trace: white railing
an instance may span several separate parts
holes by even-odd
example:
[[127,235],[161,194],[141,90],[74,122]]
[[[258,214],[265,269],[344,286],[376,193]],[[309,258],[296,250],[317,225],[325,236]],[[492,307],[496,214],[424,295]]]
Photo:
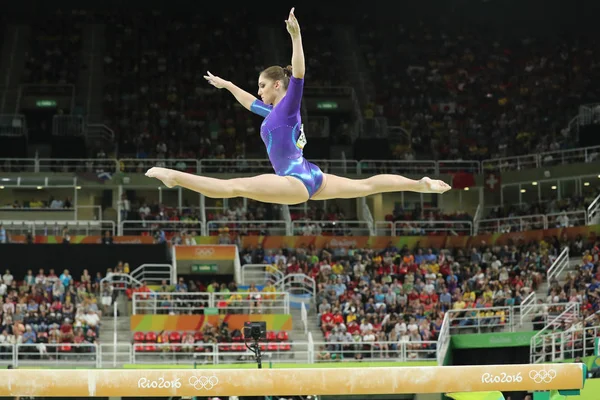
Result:
[[568,246],[563,249],[559,255],[554,261],[547,271],[547,279],[549,283],[555,278],[560,280],[560,276],[565,269],[569,267],[570,263],[569,252],[569,248]]
[[124,159],[119,159],[121,172],[132,173],[145,173],[149,168],[156,167],[160,167],[173,169],[185,172],[193,172],[191,173],[199,172],[198,165],[198,161],[194,159],[134,159],[126,158]]
[[[247,349],[243,339],[235,340],[230,343],[206,343],[200,338],[194,338],[194,332],[182,332],[181,337],[177,342],[159,343],[155,342],[90,344],[61,343],[57,344],[8,344],[0,345],[0,365],[11,365],[15,367],[41,366],[48,367],[56,367],[73,366],[89,368],[104,368],[119,367],[125,364],[147,364],[178,365],[195,363],[208,365],[229,364],[252,364],[256,362],[253,353]],[[416,341],[332,342],[315,342],[309,334],[309,341],[267,341],[259,343],[262,353],[263,362],[282,363],[318,363],[352,361],[359,357],[366,360],[377,361],[401,361],[405,362],[434,360],[438,351],[438,343],[433,341]],[[323,357],[324,353],[328,353],[331,357]]]
[[290,294],[285,292],[237,292],[225,293],[215,292],[211,293],[205,292],[163,292],[143,293],[137,292],[132,294],[132,311],[133,315],[142,314],[170,314],[175,315],[202,314],[206,308],[217,308],[220,312],[230,314],[290,314]]
[[570,329],[563,331],[550,333],[544,336],[543,340],[538,342],[538,344],[535,348],[531,348],[532,354],[531,361],[539,363],[548,362],[556,362],[563,361],[580,357],[595,356],[595,340],[600,334],[600,326],[593,326],[584,328]]
[[470,331],[474,329],[477,333],[500,331],[514,332],[516,327],[515,308],[511,306],[505,306],[501,307],[473,308],[459,310],[448,310],[446,314],[448,315],[450,324],[449,328],[451,334],[458,334],[462,330],[468,329]]
[[64,227],[68,228],[69,235],[101,236],[106,231],[111,232],[114,236],[116,233],[114,221],[80,221],[68,220],[54,221],[50,220],[46,221],[30,221],[5,220],[0,222],[9,234],[25,234],[30,233],[34,236],[62,236]]
[[163,292],[145,293],[135,292],[132,296],[132,315],[145,314],[201,314],[205,308],[214,307],[214,301],[210,293],[194,292]]
[[374,175],[375,174],[398,174],[421,175],[437,175],[438,169],[438,162],[431,160],[361,160],[359,163],[359,169],[362,174]]
[[549,152],[544,152],[539,154],[540,166],[549,166],[563,164],[584,163],[588,163],[600,159],[600,146],[595,146],[593,147],[577,148],[573,149]]
[[97,344],[85,343],[78,344],[72,343],[60,343],[56,344],[44,343],[37,343],[33,344],[16,344],[14,354],[14,367],[31,366],[64,366],[65,364],[90,367],[100,368],[100,359]]
[[[74,220],[95,220],[102,221],[103,219],[102,206],[96,205],[75,205]],[[87,213],[86,210],[90,210]]]
[[[283,282],[285,275],[283,272],[278,270],[276,266],[265,264],[244,264],[241,269],[241,283],[244,285],[256,284],[254,285],[263,285],[269,283]],[[277,289],[279,290],[283,290],[283,285]]]
[[220,233],[223,228],[227,228],[230,233],[249,235],[260,235],[285,236],[287,229],[287,223],[283,220],[271,220],[241,221],[213,221],[206,222],[207,231],[207,235],[215,235]]
[[40,158],[35,160],[35,168],[34,172],[75,173],[73,172],[86,173],[92,173],[96,175],[102,172],[113,174],[119,171],[119,165],[118,160],[112,159],[66,159]]
[[275,284],[276,287],[281,286],[284,288],[284,292],[288,293],[291,295],[310,296],[314,300],[316,297],[316,289],[317,285],[314,279],[304,274],[288,274],[280,281]]
[[24,115],[16,114],[0,114],[0,136],[9,137],[20,137],[27,136],[27,128],[26,119]]
[[135,343],[132,345],[131,362],[134,364],[189,364],[195,362],[217,364],[218,356],[217,345],[212,343]]
[[600,195],[598,195],[587,208],[587,224],[590,225],[594,224],[598,218],[599,213],[600,209]]
[[[309,221],[298,220],[292,222],[292,231],[295,236],[301,236],[306,232],[307,235],[314,236],[324,235],[331,236],[369,236],[371,232],[371,225],[366,221],[324,221],[326,220],[316,221],[311,220]],[[304,231],[304,227],[308,227],[306,231]],[[320,235],[314,232],[320,232]]]
[[214,306],[225,313],[248,314],[290,314],[290,294],[285,292],[264,292],[246,292],[224,293],[216,292],[211,294]]
[[205,235],[203,222],[199,221],[163,221],[149,220],[133,221],[130,220],[126,221],[122,221],[119,226],[119,234],[125,236],[138,236],[144,234],[152,235],[153,236],[161,231],[165,233],[181,233],[186,231],[190,232],[194,231],[200,234]]
[[[259,342],[263,362],[278,363],[308,363],[310,359],[309,352],[308,342],[283,342],[271,341],[269,342]],[[256,363],[254,353],[248,349],[243,342],[219,343],[216,346],[216,364],[249,363]]]
[[394,222],[390,221],[374,221],[375,236],[392,236],[396,234],[396,232],[394,228]]
[[338,341],[318,342],[314,342],[315,350],[315,363],[320,363],[363,360],[368,361],[434,361],[436,358],[438,342],[432,341],[411,341],[402,339],[398,341],[380,341],[342,342]]
[[537,296],[535,291],[533,291],[521,301],[520,309],[520,313],[519,317],[521,326],[526,321],[526,317],[531,314],[535,312],[536,308],[537,300]]
[[129,288],[133,288],[140,287],[144,285],[144,283],[130,276],[130,274],[120,273],[110,273],[100,281],[100,287],[102,288],[103,284],[106,283],[113,286],[115,291],[125,291]]
[[449,220],[445,221],[433,221],[423,220],[421,221],[398,221],[394,222],[394,227],[392,232],[392,236],[415,236],[428,235],[433,233],[438,234],[444,234],[457,236],[460,235],[473,235],[473,223],[470,221],[453,221]]
[[163,283],[164,280],[167,285],[174,285],[176,282],[176,272],[172,264],[142,264],[142,265],[130,272],[131,277],[141,282],[148,284],[154,284],[158,285]]
[[498,171],[502,172],[506,171],[530,169],[539,167],[540,163],[539,156],[536,154],[528,154],[530,155],[517,156],[492,159],[482,161],[482,167],[483,171]]
[[548,228],[557,228],[568,227],[583,226],[587,224],[587,214],[586,210],[577,210],[573,211],[565,211],[558,213],[553,213],[545,214],[548,222]]
[[114,343],[101,343],[99,346],[100,355],[99,356],[100,367],[111,367],[115,368],[124,364],[128,364],[132,362],[133,346],[131,343],[116,342],[116,346]]
[[540,214],[538,215],[530,215],[515,217],[492,219],[483,219],[478,222],[478,230],[475,234],[484,233],[505,233],[530,230],[543,229],[548,229],[548,221],[546,216]]
[[438,365],[443,366],[447,352],[449,349],[451,339],[450,330],[450,317],[447,312],[444,317],[440,331],[438,335],[437,352],[436,356]]
[[[436,175],[461,171],[475,173],[492,170],[498,171],[522,170],[560,163],[592,162],[600,157],[600,146],[534,154],[485,160],[481,162],[474,160],[351,160],[344,159],[334,160],[308,160],[320,166],[325,172],[337,174],[366,175],[382,173],[428,175]],[[68,172],[89,170],[90,172],[100,169],[106,172],[114,172],[118,171],[143,173],[147,169],[153,166],[161,166],[198,173],[274,173],[269,159],[205,159],[201,160],[191,159],[79,159],[22,159],[6,158],[0,160],[0,170],[4,167],[5,172],[18,172],[63,171]],[[22,128],[18,126],[6,125],[0,127],[0,132],[19,132]]]
[[367,204],[366,197],[362,197],[359,201],[360,201],[360,206],[362,210],[362,218],[365,222],[366,220],[367,225],[369,228],[369,236],[376,236],[375,226],[374,219],[370,210]]
[[542,361],[537,349],[544,347],[547,340],[547,336],[560,330],[565,326],[571,326],[575,322],[579,320],[580,304],[578,303],[568,303],[562,313],[555,317],[550,319],[544,328],[539,331],[531,338],[530,345],[530,358],[531,363],[538,363]]
[[469,172],[475,174],[481,174],[481,162],[474,160],[441,160],[437,162],[437,166],[436,175],[443,174],[452,174],[458,172]]
[[301,320],[305,334],[308,334],[308,314],[307,309],[304,303],[301,303],[301,309],[300,307],[301,313]]
[[[574,315],[568,314],[568,316],[580,317],[578,304],[573,310],[572,303],[537,303],[535,293],[532,293],[526,297],[520,306],[505,306],[478,308],[472,308],[460,310],[450,310],[446,312],[445,323],[449,323],[448,328],[452,334],[472,333],[474,331],[478,333],[492,332],[497,331],[516,332],[524,330],[529,330],[530,326],[526,325],[528,322],[543,323],[544,326],[552,322],[555,318],[569,310],[574,311]],[[542,319],[533,321],[533,317],[542,316]]]

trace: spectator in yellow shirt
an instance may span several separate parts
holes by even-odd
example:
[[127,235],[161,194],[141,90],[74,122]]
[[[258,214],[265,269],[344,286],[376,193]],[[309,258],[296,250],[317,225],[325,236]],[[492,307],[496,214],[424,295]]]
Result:
[[332,272],[336,275],[338,276],[342,275],[344,271],[344,267],[340,264],[342,263],[337,262],[332,268]]

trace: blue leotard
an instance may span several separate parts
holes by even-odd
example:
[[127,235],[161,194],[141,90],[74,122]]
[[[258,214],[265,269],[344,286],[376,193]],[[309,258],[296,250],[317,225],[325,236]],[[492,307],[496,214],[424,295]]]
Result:
[[301,121],[300,109],[304,80],[291,77],[286,95],[275,107],[268,105],[257,99],[251,104],[251,111],[265,118],[261,126],[261,137],[266,146],[269,158],[276,174],[280,176],[292,176],[303,182],[311,198],[321,187],[323,180],[323,173],[320,168],[306,160],[303,156],[303,149],[306,143],[306,139]]

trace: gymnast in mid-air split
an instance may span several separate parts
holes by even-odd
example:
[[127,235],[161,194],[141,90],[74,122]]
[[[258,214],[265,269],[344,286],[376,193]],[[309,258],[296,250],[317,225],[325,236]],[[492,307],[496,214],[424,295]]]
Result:
[[248,177],[229,179],[218,179],[196,175],[159,167],[153,167],[146,172],[146,176],[158,179],[167,187],[180,186],[200,193],[209,198],[227,198],[244,197],[266,203],[273,203],[289,205],[298,204],[311,200],[323,200],[341,198],[357,198],[385,192],[408,191],[423,193],[443,193],[450,190],[450,186],[441,180],[435,180],[425,177],[419,180],[414,180],[398,175],[382,174],[363,179],[350,179],[322,172],[319,167],[307,161],[303,156],[303,149],[307,142],[303,128],[300,113],[305,71],[305,62],[300,27],[292,8],[285,22],[292,41],[292,52],[291,67],[270,66],[260,74],[258,82],[258,95],[261,101],[230,82],[208,72],[204,78],[216,88],[228,90],[243,107],[265,118],[261,126],[261,137],[266,146],[268,155],[275,173]]

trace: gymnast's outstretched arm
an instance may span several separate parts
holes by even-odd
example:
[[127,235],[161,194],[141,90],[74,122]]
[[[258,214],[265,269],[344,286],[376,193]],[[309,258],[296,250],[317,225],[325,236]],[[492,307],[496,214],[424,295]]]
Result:
[[250,111],[253,103],[256,99],[256,97],[238,87],[234,84],[219,77],[214,75],[208,71],[204,77],[207,81],[215,87],[219,89],[225,89],[229,91],[243,107]]
[[303,79],[305,74],[305,59],[303,49],[302,39],[299,24],[294,14],[294,8],[292,8],[288,18],[286,21],[286,26],[292,40],[292,58],[291,62],[292,66],[292,75],[298,79]]

